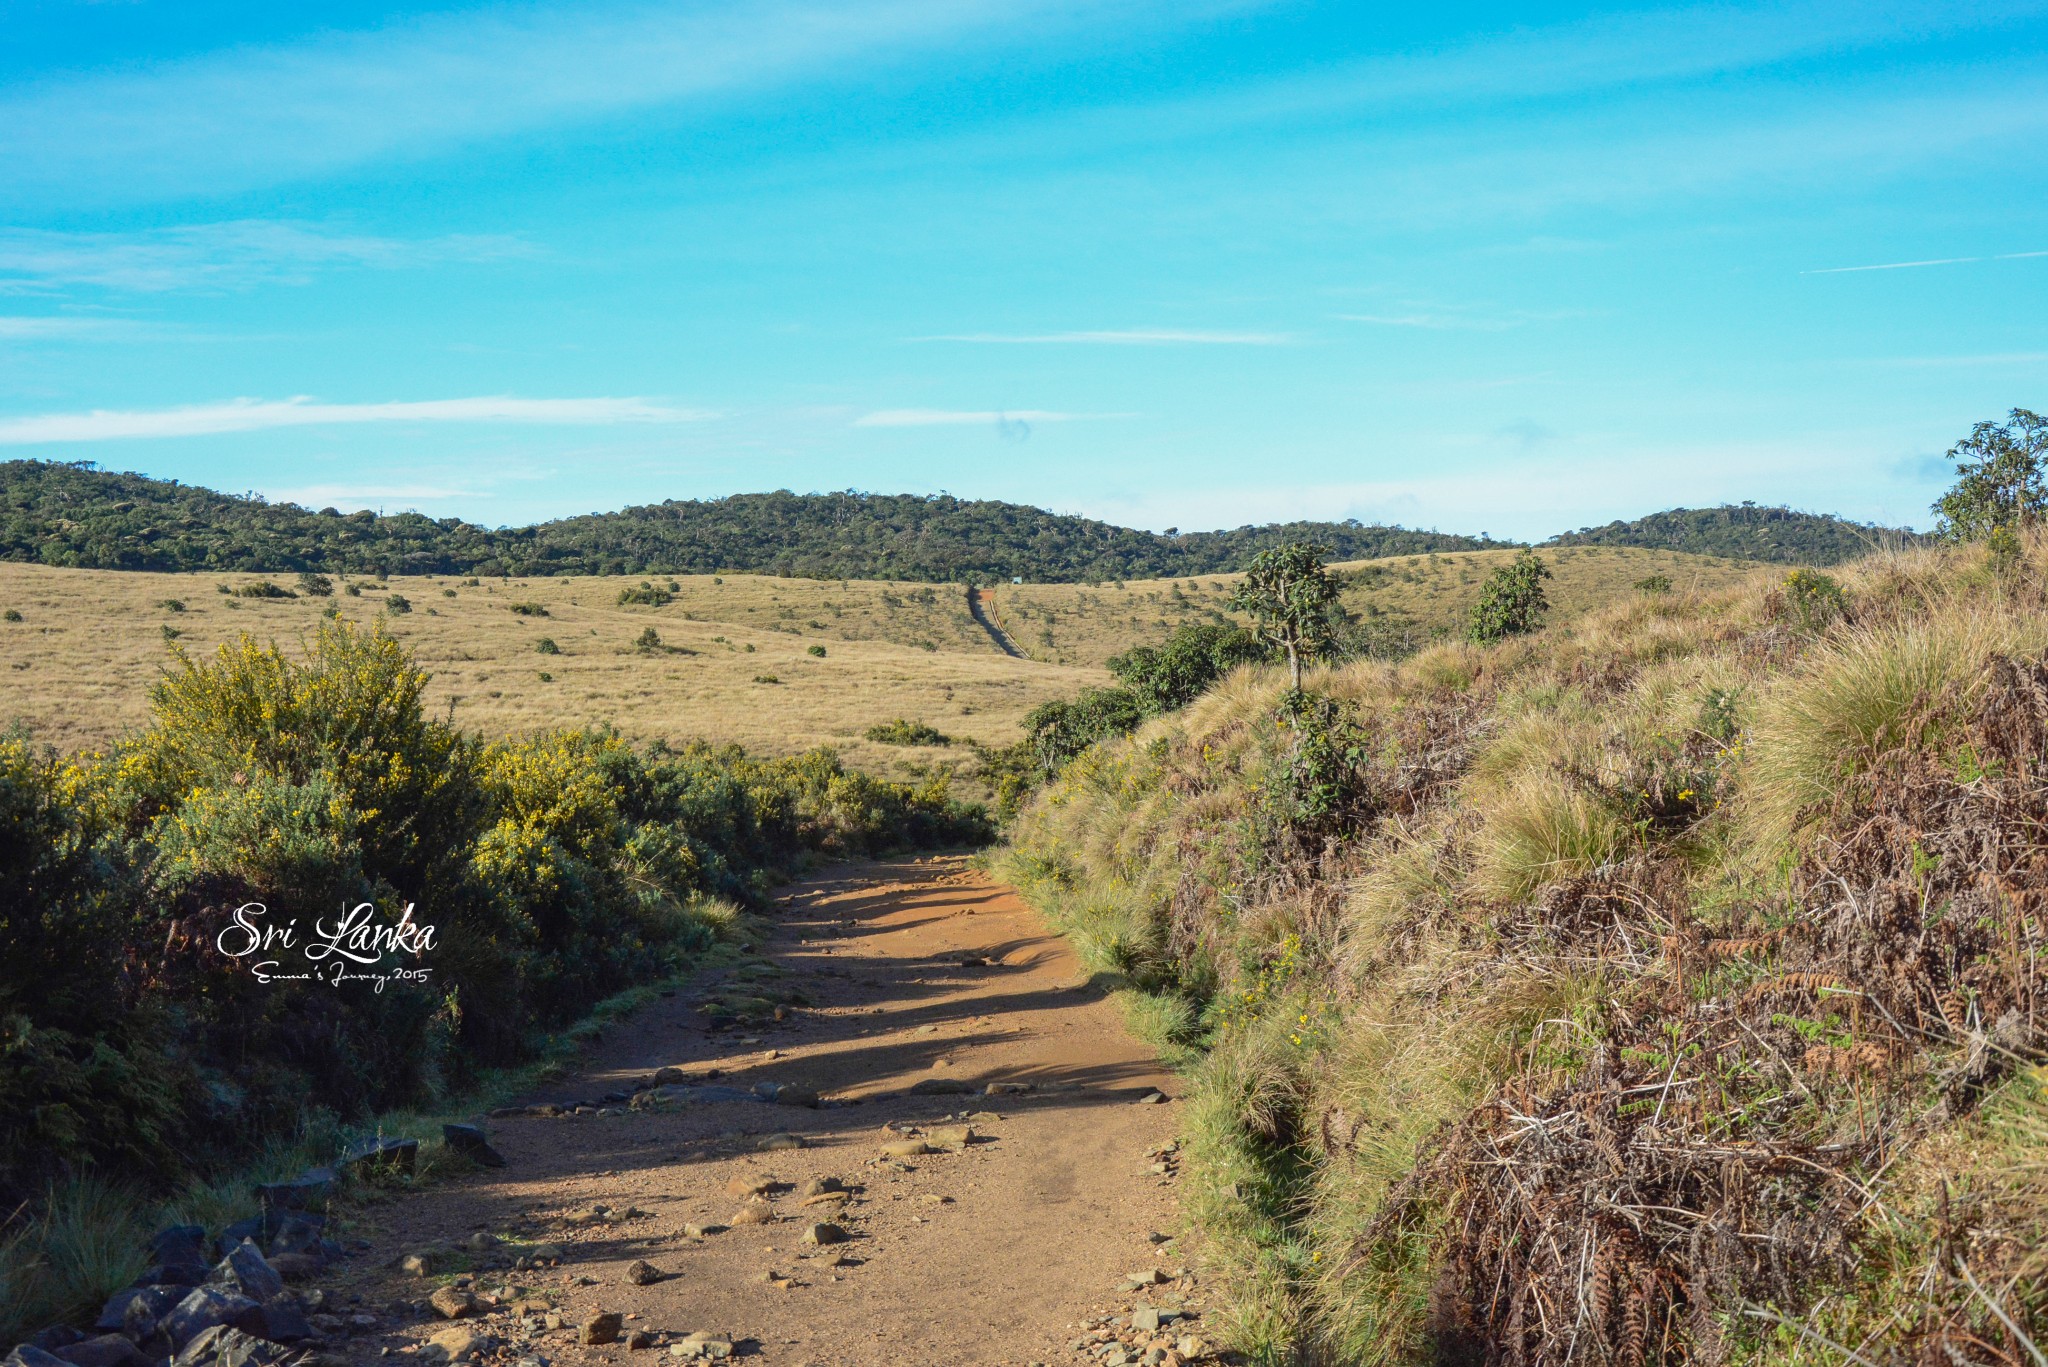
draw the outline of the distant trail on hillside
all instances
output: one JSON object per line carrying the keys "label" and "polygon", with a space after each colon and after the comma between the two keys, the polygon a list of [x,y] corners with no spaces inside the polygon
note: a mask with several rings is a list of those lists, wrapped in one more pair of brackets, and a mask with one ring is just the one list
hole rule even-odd
{"label": "distant trail on hillside", "polygon": [[973,618],[987,633],[995,644],[1009,656],[1021,659],[1028,658],[1012,641],[1004,631],[988,616],[982,602],[980,589],[969,585],[966,594],[968,608]]}

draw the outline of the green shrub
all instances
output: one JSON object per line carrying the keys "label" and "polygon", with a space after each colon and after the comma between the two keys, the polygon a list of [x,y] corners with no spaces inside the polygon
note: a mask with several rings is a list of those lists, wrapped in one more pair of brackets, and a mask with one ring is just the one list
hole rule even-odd
{"label": "green shrub", "polygon": [[9,622],[21,622],[25,619],[19,610],[10,608],[0,614],[0,619]]}
{"label": "green shrub", "polygon": [[560,653],[558,645],[552,638],[544,637],[537,641],[535,648],[538,653],[549,655],[556,655]]}
{"label": "green shrub", "polygon": [[1846,596],[1838,581],[1831,576],[1818,570],[1803,568],[1789,572],[1782,585],[1787,615],[1803,631],[1816,634],[1843,616],[1847,606]]}
{"label": "green shrub", "polygon": [[521,601],[508,604],[506,609],[516,615],[534,617],[546,617],[550,615],[549,611],[543,603],[529,601]]}
{"label": "green shrub", "polygon": [[1195,624],[1178,626],[1160,646],[1139,646],[1106,661],[1109,669],[1152,713],[1171,711],[1187,704],[1236,667],[1269,659],[1272,651],[1250,632],[1230,624]]}
{"label": "green shrub", "polygon": [[[10,1209],[77,1164],[97,1164],[159,1189],[323,1115],[350,1117],[443,1099],[487,1068],[530,1058],[546,1037],[613,992],[669,974],[708,944],[718,906],[756,905],[765,879],[814,853],[844,857],[986,839],[986,819],[950,798],[940,780],[913,789],[847,772],[829,750],[773,761],[710,745],[636,751],[609,733],[567,732],[482,744],[425,709],[425,675],[389,636],[336,621],[319,626],[299,658],[244,637],[201,659],[179,653],[152,695],[153,722],[107,756],[65,760],[0,737],[0,883],[16,893],[0,901],[0,1191]],[[382,990],[287,980],[264,983],[215,948],[231,908],[261,902],[276,925],[367,902],[387,921],[411,905],[439,931],[428,982],[388,982]]]}
{"label": "green shrub", "polygon": [[662,588],[644,581],[639,586],[620,589],[617,600],[620,605],[641,604],[660,607],[674,600],[674,586]]}
{"label": "green shrub", "polygon": [[1633,586],[1637,591],[1649,595],[1660,595],[1669,594],[1673,588],[1673,582],[1669,576],[1661,573],[1655,573],[1635,582]]}
{"label": "green shrub", "polygon": [[390,615],[406,615],[414,610],[408,598],[403,595],[394,593],[387,598],[385,604],[385,611]]}
{"label": "green shrub", "polygon": [[168,598],[160,601],[159,606],[168,612],[181,613],[186,611],[186,604],[181,600],[173,598]]}
{"label": "green shrub", "polygon": [[878,743],[903,746],[942,746],[952,744],[952,739],[926,723],[901,718],[869,727],[865,733],[866,739]]}
{"label": "green shrub", "polygon": [[1548,601],[1541,582],[1552,575],[1546,563],[1534,551],[1525,550],[1490,575],[1473,610],[1468,636],[1474,643],[1487,644],[1538,630],[1548,609]]}
{"label": "green shrub", "polygon": [[662,640],[656,628],[650,625],[644,629],[634,643],[637,648],[643,651],[657,651],[663,648]]}
{"label": "green shrub", "polygon": [[827,649],[822,645],[814,645],[807,647],[807,654],[813,657],[819,658],[823,658],[827,656]]}
{"label": "green shrub", "polygon": [[1051,776],[1097,741],[1130,733],[1149,715],[1144,699],[1128,688],[1091,689],[1072,700],[1053,700],[1034,709],[1025,717],[1026,745],[1040,774]]}
{"label": "green shrub", "polygon": [[251,585],[246,585],[234,590],[234,596],[247,599],[290,599],[298,597],[296,593],[268,580],[264,580]]}
{"label": "green shrub", "polygon": [[301,592],[313,597],[331,597],[334,591],[333,579],[326,575],[307,571],[299,574],[297,581]]}

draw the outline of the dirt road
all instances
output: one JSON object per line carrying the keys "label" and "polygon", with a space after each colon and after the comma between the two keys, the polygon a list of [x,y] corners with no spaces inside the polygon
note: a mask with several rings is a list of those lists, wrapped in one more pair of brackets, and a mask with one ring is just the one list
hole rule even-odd
{"label": "dirt road", "polygon": [[[1141,1301],[1199,1310],[1191,1278],[1134,1294],[1131,1273],[1183,1270],[1177,1247],[1153,1237],[1176,1230],[1171,1184],[1174,1102],[1145,1099],[1175,1089],[1067,948],[1014,894],[955,857],[839,869],[785,891],[760,961],[713,975],[629,1020],[592,1049],[587,1071],[530,1099],[556,1105],[632,1093],[664,1066],[686,1075],[677,1102],[638,1110],[612,1102],[561,1115],[494,1118],[490,1132],[508,1165],[373,1206],[374,1236],[351,1289],[385,1317],[383,1337],[356,1341],[357,1357],[377,1343],[401,1351],[447,1325],[421,1303],[436,1283],[387,1270],[406,1252],[493,1234],[507,1243],[481,1256],[468,1289],[496,1300],[460,1322],[497,1340],[488,1358],[556,1363],[676,1361],[665,1348],[693,1331],[731,1337],[739,1355],[788,1364],[1017,1364],[1079,1361],[1073,1342],[1101,1317]],[[607,1311],[654,1338],[648,1350],[579,1344],[578,1324]],[[770,1083],[820,1094],[819,1109],[735,1098],[720,1090]],[[958,1152],[884,1153],[965,1123],[976,1137]],[[561,1264],[511,1272],[501,1264],[556,1244]],[[800,1240],[815,1221],[843,1228],[847,1243],[815,1247]],[[712,1002],[753,1012],[753,1020],[717,1025]],[[633,1285],[627,1269],[642,1259],[665,1276]],[[835,1180],[852,1194],[806,1200],[806,1191]],[[794,1133],[804,1147],[762,1150],[764,1137]],[[764,1203],[746,1190],[773,1180]],[[775,1021],[769,1002],[793,998]]]}

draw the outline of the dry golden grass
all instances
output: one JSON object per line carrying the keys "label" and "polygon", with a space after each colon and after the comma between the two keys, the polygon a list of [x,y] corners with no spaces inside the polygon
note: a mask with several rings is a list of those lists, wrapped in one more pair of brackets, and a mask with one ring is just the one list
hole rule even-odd
{"label": "dry golden grass", "polygon": [[[76,570],[0,562],[0,609],[20,611],[23,622],[0,622],[0,726],[23,723],[36,738],[68,751],[103,746],[146,719],[149,687],[166,660],[165,626],[187,650],[207,651],[241,631],[287,643],[332,607],[351,620],[382,622],[433,674],[431,697],[468,727],[494,737],[547,727],[610,723],[631,739],[734,741],[768,755],[828,744],[868,771],[904,778],[934,765],[959,770],[973,763],[967,747],[895,747],[865,740],[867,727],[901,717],[928,723],[949,736],[998,746],[1018,739],[1024,714],[1040,703],[1108,682],[1102,662],[1134,644],[1162,639],[1175,625],[1219,617],[1236,575],[1109,585],[1003,585],[993,593],[995,611],[1032,660],[1004,657],[970,616],[961,586],[746,576],[567,577],[470,583],[459,577],[356,578],[361,595],[249,600],[220,593],[265,580],[250,574],[159,574]],[[1512,551],[1393,558],[1338,566],[1350,609],[1428,628],[1461,624],[1485,576]],[[1558,617],[1578,616],[1657,572],[1679,587],[1717,587],[1755,571],[1750,564],[1663,552],[1594,548],[1545,552]],[[619,591],[645,583],[673,591],[663,607],[619,604]],[[635,647],[649,625],[662,637],[662,650]],[[385,605],[394,594],[411,601],[413,612],[393,616]],[[513,613],[517,603],[539,604],[546,616]],[[560,654],[537,653],[541,638],[554,639]],[[293,575],[271,580],[295,590]]]}
{"label": "dry golden grass", "polygon": [[[1239,575],[1209,575],[1193,579],[1132,581],[1097,586],[1062,584],[999,585],[992,592],[994,614],[1017,644],[1034,658],[1060,664],[1098,665],[1132,645],[1165,636],[1174,626],[1220,618]],[[1462,630],[1490,572],[1515,557],[1512,550],[1397,557],[1332,565],[1343,582],[1342,603],[1352,612],[1415,631],[1420,639],[1436,629]],[[1755,562],[1622,547],[1573,547],[1541,551],[1554,576],[1545,586],[1557,621],[1569,620],[1632,592],[1637,582],[1659,573],[1670,579],[1675,590],[1712,590],[1742,580],[1758,570]]]}
{"label": "dry golden grass", "polygon": [[[433,675],[429,697],[464,725],[492,737],[558,726],[610,723],[632,739],[735,741],[760,754],[784,754],[827,743],[860,768],[900,778],[923,766],[972,767],[968,747],[896,747],[866,741],[867,727],[899,717],[925,721],[949,736],[1003,745],[1019,738],[1021,719],[1034,705],[1108,681],[1103,671],[1012,659],[1000,653],[968,614],[960,587],[734,576],[678,577],[676,600],[662,607],[618,604],[618,593],[641,578],[539,578],[468,585],[456,576],[357,580],[362,595],[243,600],[217,590],[259,583],[265,576],[72,570],[0,563],[0,610],[19,611],[22,622],[0,621],[0,727],[24,723],[35,738],[68,751],[102,746],[145,722],[150,687],[168,657],[163,627],[179,631],[178,645],[202,653],[241,632],[289,643],[333,607],[350,620],[382,623]],[[410,600],[413,612],[393,616],[385,605],[394,594]],[[634,641],[652,625],[663,648],[639,649]],[[512,604],[538,604],[548,615],[517,615]],[[541,638],[556,641],[560,654],[538,653]],[[294,576],[270,577],[295,589]]]}

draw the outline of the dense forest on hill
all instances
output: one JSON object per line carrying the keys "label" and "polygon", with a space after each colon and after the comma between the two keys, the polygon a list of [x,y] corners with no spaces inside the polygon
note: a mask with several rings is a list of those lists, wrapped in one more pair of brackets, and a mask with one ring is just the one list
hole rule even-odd
{"label": "dense forest on hill", "polygon": [[[1317,541],[1338,561],[1511,546],[1511,542],[1347,521],[1288,523],[1166,535],[1000,501],[851,492],[799,495],[785,491],[646,505],[497,530],[452,518],[310,509],[75,463],[0,462],[0,558],[68,567],[134,570],[518,575],[749,572],[809,577],[979,582],[1018,577],[1037,582],[1109,581],[1237,571],[1257,552],[1291,541]],[[1913,539],[1829,516],[1746,506],[1674,511],[1566,534],[1555,545],[1616,544],[1774,561],[1832,564],[1860,553],[1881,536]]]}
{"label": "dense forest on hill", "polygon": [[554,574],[755,572],[809,577],[961,582],[1013,577],[1050,582],[1192,575],[1233,571],[1258,551],[1291,540],[1317,540],[1342,559],[1476,549],[1501,544],[1480,538],[1346,522],[1280,524],[1168,536],[999,501],[850,492],[799,495],[784,491],[701,501],[672,501],[509,529],[490,529],[453,518],[314,510],[77,464],[19,461],[0,464],[0,558],[71,567],[112,569],[548,575]]}
{"label": "dense forest on hill", "polygon": [[1618,545],[1790,564],[1831,565],[1857,558],[1882,545],[1919,545],[1932,539],[1910,530],[1862,524],[1829,515],[1745,503],[1698,509],[1674,509],[1627,521],[1616,521],[1559,535],[1550,544],[1565,546]]}

